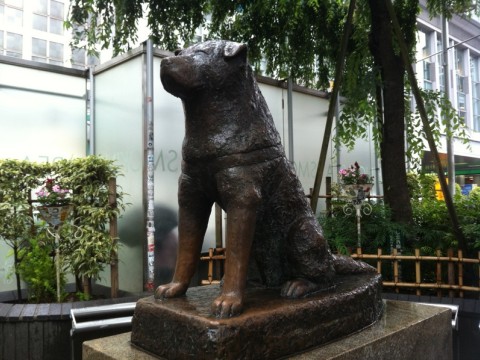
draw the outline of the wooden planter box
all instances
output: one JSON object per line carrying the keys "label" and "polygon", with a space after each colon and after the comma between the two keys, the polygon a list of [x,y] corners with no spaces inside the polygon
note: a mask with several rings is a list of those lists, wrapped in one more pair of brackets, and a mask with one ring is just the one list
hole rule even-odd
{"label": "wooden planter box", "polygon": [[[11,360],[39,359],[40,360],[71,359],[78,346],[74,347],[70,331],[72,327],[72,321],[70,317],[70,310],[89,307],[131,302],[135,302],[146,294],[112,299],[76,302],[70,303],[22,304],[0,303],[0,359]],[[105,335],[97,333],[95,337],[100,337],[112,335],[112,331],[105,331]]]}

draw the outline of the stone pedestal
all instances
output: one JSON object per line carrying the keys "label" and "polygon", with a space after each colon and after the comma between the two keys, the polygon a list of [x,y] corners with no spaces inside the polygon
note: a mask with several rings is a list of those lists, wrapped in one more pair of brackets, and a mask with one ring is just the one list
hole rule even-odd
{"label": "stone pedestal", "polygon": [[[429,359],[452,360],[452,342],[451,313],[448,309],[408,302],[386,300],[385,302],[384,312],[379,321],[363,330],[327,344],[298,354],[294,354],[286,358],[297,360],[327,360],[331,359],[340,360],[376,360],[380,359],[399,360],[422,360]],[[159,358],[131,345],[131,333],[123,334],[85,342],[83,346],[83,360],[134,360],[153,360]],[[284,342],[288,344],[288,339],[283,339]]]}

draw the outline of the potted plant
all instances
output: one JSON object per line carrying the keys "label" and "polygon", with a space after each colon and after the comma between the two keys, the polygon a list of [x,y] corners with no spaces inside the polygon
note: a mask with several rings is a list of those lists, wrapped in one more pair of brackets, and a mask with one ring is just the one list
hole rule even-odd
{"label": "potted plant", "polygon": [[37,208],[41,218],[54,227],[61,225],[72,211],[71,198],[70,199],[71,194],[70,190],[62,188],[58,180],[54,178],[47,178],[41,188],[36,192],[37,202],[41,204]]}
{"label": "potted plant", "polygon": [[373,186],[374,177],[367,174],[361,172],[361,166],[356,162],[348,168],[342,169],[339,172],[339,177],[345,191],[349,194],[353,194],[357,195],[362,191],[364,195],[368,195]]}

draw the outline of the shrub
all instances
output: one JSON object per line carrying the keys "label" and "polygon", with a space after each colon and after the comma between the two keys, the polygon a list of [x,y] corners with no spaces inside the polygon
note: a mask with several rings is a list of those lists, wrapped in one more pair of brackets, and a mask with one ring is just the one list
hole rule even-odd
{"label": "shrub", "polygon": [[[90,156],[85,158],[59,161],[54,163],[40,164],[15,160],[0,160],[0,238],[12,247],[15,260],[15,272],[17,279],[18,298],[21,299],[21,289],[20,276],[17,266],[31,255],[29,250],[35,250],[35,261],[46,260],[39,270],[47,276],[46,258],[41,258],[43,248],[40,243],[47,243],[44,230],[45,223],[41,221],[35,223],[31,203],[31,194],[47,179],[61,179],[64,187],[72,190],[71,201],[75,207],[73,215],[74,222],[68,222],[58,229],[61,238],[60,247],[65,272],[69,270],[78,278],[83,278],[87,284],[92,278],[97,278],[106,265],[110,263],[111,257],[117,250],[117,240],[109,236],[108,225],[111,218],[118,217],[124,210],[123,193],[119,187],[115,189],[115,202],[109,203],[109,179],[121,176],[119,168],[111,161],[95,156]],[[32,281],[37,275],[25,263],[21,271],[29,278],[30,288],[40,284]],[[39,290],[32,290],[35,298],[46,295]],[[48,293],[49,282],[45,279],[44,287]],[[38,239],[37,243],[30,241],[31,238]],[[84,290],[89,294],[89,287]],[[49,234],[51,241],[54,235]]]}
{"label": "shrub", "polygon": [[[56,267],[54,255],[54,244],[53,240],[48,238],[44,235],[40,235],[36,238],[30,239],[28,245],[19,250],[19,254],[21,261],[18,268],[18,271],[22,279],[28,286],[27,290],[29,301],[38,303],[43,302],[54,302],[57,298],[57,288]],[[61,271],[60,278],[60,288],[63,289],[65,284],[65,275]]]}

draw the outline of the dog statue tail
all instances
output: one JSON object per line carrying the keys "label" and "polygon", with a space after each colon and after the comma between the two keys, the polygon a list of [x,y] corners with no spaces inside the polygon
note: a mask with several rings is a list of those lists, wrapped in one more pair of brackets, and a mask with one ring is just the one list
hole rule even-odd
{"label": "dog statue tail", "polygon": [[335,272],[340,275],[347,275],[351,274],[352,275],[356,274],[369,273],[376,272],[376,269],[368,264],[362,261],[358,261],[354,259],[349,256],[343,255],[333,255],[333,261]]}

